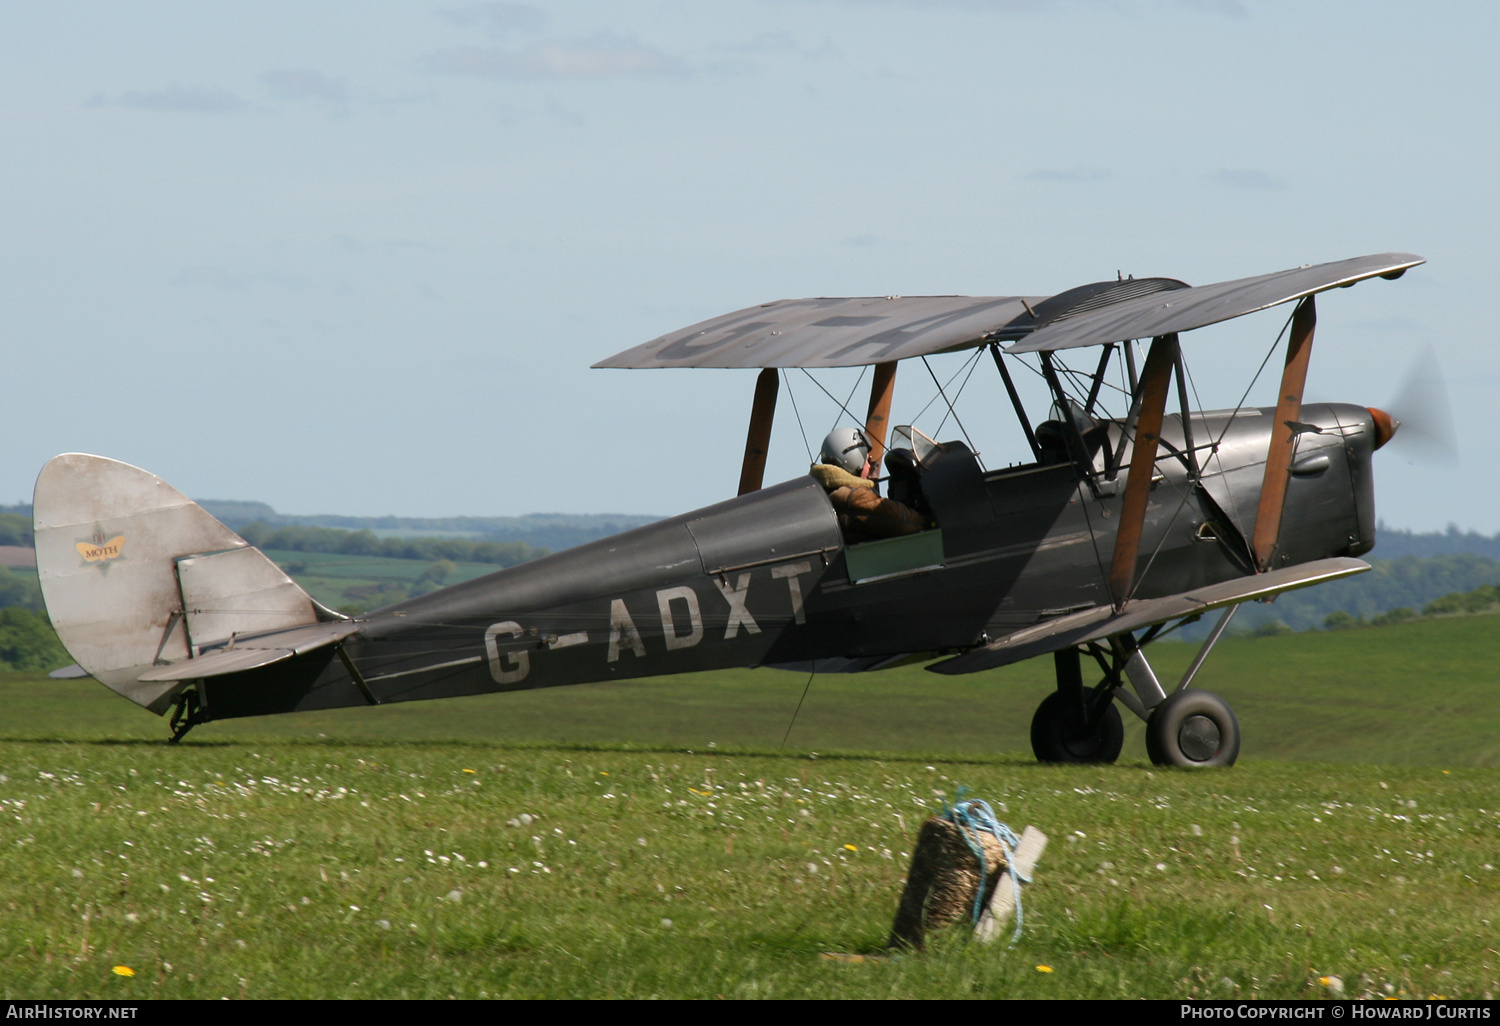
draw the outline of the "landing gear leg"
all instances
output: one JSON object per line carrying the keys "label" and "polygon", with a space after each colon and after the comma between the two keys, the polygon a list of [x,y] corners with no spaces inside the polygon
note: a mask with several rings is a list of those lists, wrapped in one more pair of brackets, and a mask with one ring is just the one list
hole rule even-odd
{"label": "landing gear leg", "polygon": [[1083,686],[1079,650],[1074,646],[1054,653],[1058,688],[1038,706],[1031,725],[1031,740],[1034,753],[1039,761],[1059,763],[1112,763],[1118,758],[1123,744],[1123,727],[1119,712],[1113,702],[1114,688],[1108,680],[1098,688],[1087,689]]}
{"label": "landing gear leg", "polygon": [[172,734],[169,743],[175,745],[196,725],[206,721],[196,688],[187,688],[176,698],[169,724]]}
{"label": "landing gear leg", "polygon": [[1238,605],[1227,608],[1175,689],[1170,695],[1165,693],[1134,637],[1128,634],[1111,639],[1136,692],[1127,703],[1146,723],[1146,743],[1148,756],[1157,766],[1198,767],[1226,767],[1234,764],[1240,751],[1241,735],[1237,720],[1228,703],[1218,696],[1189,686],[1237,609]]}

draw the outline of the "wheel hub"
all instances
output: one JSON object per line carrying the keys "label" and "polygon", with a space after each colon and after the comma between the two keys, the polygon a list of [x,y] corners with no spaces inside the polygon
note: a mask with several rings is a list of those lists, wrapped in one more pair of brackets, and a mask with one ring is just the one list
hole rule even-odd
{"label": "wheel hub", "polygon": [[1180,749],[1186,757],[1196,762],[1204,762],[1210,760],[1218,751],[1222,740],[1221,731],[1211,718],[1201,715],[1194,715],[1186,718],[1179,729],[1178,740]]}

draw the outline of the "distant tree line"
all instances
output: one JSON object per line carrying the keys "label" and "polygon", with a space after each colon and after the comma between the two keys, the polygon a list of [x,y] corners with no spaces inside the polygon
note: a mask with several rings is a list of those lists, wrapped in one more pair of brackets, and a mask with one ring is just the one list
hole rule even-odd
{"label": "distant tree line", "polygon": [[257,521],[243,526],[239,532],[246,541],[260,549],[388,557],[432,562],[442,560],[490,564],[507,567],[548,554],[549,550],[535,547],[519,541],[497,542],[450,538],[379,538],[373,531],[299,525],[275,527]]}
{"label": "distant tree line", "polygon": [[[1262,636],[1364,624],[1379,625],[1414,617],[1429,604],[1456,593],[1462,595],[1500,580],[1500,560],[1468,553],[1449,553],[1430,557],[1407,556],[1391,559],[1365,557],[1373,567],[1370,571],[1309,588],[1283,593],[1272,604],[1248,603],[1242,605],[1230,630]],[[1190,641],[1202,640],[1217,617],[1205,616],[1200,622],[1181,629],[1175,636]]]}
{"label": "distant tree line", "polygon": [[1444,532],[1415,533],[1409,530],[1392,528],[1382,523],[1377,528],[1376,545],[1372,555],[1384,559],[1394,559],[1406,556],[1429,557],[1459,553],[1466,553],[1500,560],[1500,533],[1489,536],[1470,530],[1466,532],[1451,523]]}
{"label": "distant tree line", "polygon": [[1404,606],[1391,609],[1367,620],[1338,610],[1325,617],[1324,630],[1339,630],[1365,626],[1380,626],[1390,623],[1406,622],[1423,617],[1470,615],[1500,611],[1500,584],[1482,585],[1466,592],[1452,592],[1439,597],[1421,607],[1420,613],[1414,608]]}
{"label": "distant tree line", "polygon": [[0,513],[0,546],[34,546],[33,522],[31,516],[15,513]]}
{"label": "distant tree line", "polygon": [[456,537],[479,541],[522,542],[531,546],[556,551],[622,532],[658,520],[656,516],[621,514],[582,514],[536,513],[519,516],[474,516],[427,518],[389,516],[361,517],[330,514],[308,515],[280,514],[264,502],[199,500],[202,507],[237,532],[256,521],[274,528],[289,526],[327,527],[355,531],[368,529],[383,533],[424,538]]}
{"label": "distant tree line", "polygon": [[[46,615],[36,575],[32,570],[15,570],[0,565],[0,671],[49,671],[68,664],[71,660],[58,640]],[[1,540],[0,544],[16,544]]]}
{"label": "distant tree line", "polygon": [[48,672],[69,664],[71,660],[45,615],[21,606],[0,609],[0,671],[33,671]]}

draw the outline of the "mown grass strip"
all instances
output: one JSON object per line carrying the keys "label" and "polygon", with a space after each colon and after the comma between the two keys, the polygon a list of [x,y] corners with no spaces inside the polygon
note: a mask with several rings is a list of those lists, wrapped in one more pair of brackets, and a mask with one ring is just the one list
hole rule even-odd
{"label": "mown grass strip", "polygon": [[[523,748],[436,744],[225,743],[201,746],[3,742],[0,804],[7,839],[0,857],[0,949],[5,997],[952,997],[1318,997],[1320,976],[1340,975],[1351,993],[1485,997],[1497,987],[1492,923],[1500,913],[1495,770],[1370,769],[1254,762],[1208,775],[1154,771],[1139,763],[1092,769],[1042,767],[1020,757],[968,763]],[[866,965],[824,961],[821,952],[878,952],[889,928],[915,829],[928,808],[960,785],[999,804],[1012,824],[1037,823],[1054,838],[1025,902],[1026,932],[1018,948],[970,946],[955,932],[924,953]]]}

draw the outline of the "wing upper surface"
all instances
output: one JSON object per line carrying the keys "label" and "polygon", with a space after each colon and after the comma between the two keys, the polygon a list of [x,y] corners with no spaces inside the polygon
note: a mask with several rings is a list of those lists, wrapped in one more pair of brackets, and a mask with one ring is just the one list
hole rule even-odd
{"label": "wing upper surface", "polygon": [[1298,268],[1129,300],[1046,325],[1007,348],[1008,353],[1051,351],[1183,332],[1233,318],[1336,287],[1347,286],[1371,277],[1395,277],[1426,260],[1413,254],[1387,253]]}
{"label": "wing upper surface", "polygon": [[622,352],[592,366],[606,368],[716,367],[735,368],[860,366],[920,356],[973,345],[1014,322],[1032,324],[1025,303],[1035,305],[1047,297],[912,296],[778,300],[707,320]]}
{"label": "wing upper surface", "polygon": [[593,365],[602,368],[718,367],[737,368],[862,366],[972,347],[993,340],[1014,341],[1007,353],[1052,351],[1191,330],[1372,277],[1395,277],[1425,260],[1410,253],[1384,253],[1191,288],[1173,279],[1141,279],[1096,283],[1050,297],[909,296],[784,299],[747,308],[706,320],[624,351]]}

